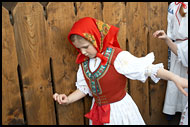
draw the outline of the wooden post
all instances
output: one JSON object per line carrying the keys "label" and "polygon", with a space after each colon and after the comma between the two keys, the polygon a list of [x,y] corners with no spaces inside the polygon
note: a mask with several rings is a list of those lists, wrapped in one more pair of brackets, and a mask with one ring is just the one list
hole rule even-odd
{"label": "wooden post", "polygon": [[[78,66],[75,62],[77,54],[77,52],[75,48],[69,42],[67,37],[73,24],[74,24],[75,20],[74,3],[72,2],[64,2],[56,3],[58,2],[52,3],[52,2],[48,4],[47,9],[47,13],[48,17],[47,21],[48,25],[48,42],[50,49],[49,51],[51,54],[53,70],[53,76],[55,87],[55,92],[68,95],[77,89],[76,88],[75,83],[77,79],[76,76],[78,68]],[[84,107],[83,102],[84,101],[80,100],[76,102],[65,106],[57,104],[59,103],[56,104],[58,116],[58,124],[61,125],[83,125],[84,123]]]}
{"label": "wooden post", "polygon": [[15,38],[18,57],[18,62],[21,68],[21,72],[23,85],[23,92],[25,101],[26,117],[28,121],[26,122],[30,125],[43,125],[41,124],[49,125],[56,124],[53,99],[52,98],[53,93],[52,92],[52,88],[50,72],[49,61],[49,57],[47,43],[46,38],[47,38],[44,14],[42,5],[39,3],[34,3],[36,2],[30,3],[29,2],[23,3],[17,3],[17,4],[13,11],[14,25]]}
{"label": "wooden post", "polygon": [[[155,58],[154,64],[161,63],[163,63],[165,69],[167,69],[168,57],[168,48],[164,41],[153,37],[153,33],[157,30],[164,30],[166,33],[167,23],[167,15],[168,3],[166,2],[150,2],[149,4],[148,2],[149,22],[149,34],[148,38],[149,46],[149,52],[154,52]],[[162,113],[166,89],[167,81],[163,80],[161,80],[157,83],[156,84],[152,81],[150,79],[150,95],[149,95],[151,100],[150,103],[151,108],[150,109],[151,115],[151,119],[149,122],[153,125],[157,125],[159,124],[164,125],[168,124],[168,121],[166,120],[166,116]]]}
{"label": "wooden post", "polygon": [[21,125],[25,124],[24,121],[23,110],[21,96],[19,83],[18,76],[17,68],[18,64],[16,51],[15,40],[13,30],[13,28],[10,22],[9,16],[9,12],[3,7],[2,8],[2,55],[2,124],[5,125]]}

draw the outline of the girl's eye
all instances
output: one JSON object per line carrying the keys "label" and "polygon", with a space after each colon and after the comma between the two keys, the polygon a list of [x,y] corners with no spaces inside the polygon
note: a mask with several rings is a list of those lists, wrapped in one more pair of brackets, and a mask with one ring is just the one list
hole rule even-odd
{"label": "girl's eye", "polygon": [[83,47],[83,48],[87,49],[89,46],[87,46]]}

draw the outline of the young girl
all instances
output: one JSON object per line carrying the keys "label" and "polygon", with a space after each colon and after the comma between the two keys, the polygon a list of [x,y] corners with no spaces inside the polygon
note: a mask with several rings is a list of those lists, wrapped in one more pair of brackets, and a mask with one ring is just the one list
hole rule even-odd
{"label": "young girl", "polygon": [[[167,21],[168,19],[167,36],[172,40],[173,40],[176,45],[182,44],[183,43],[184,44],[188,42],[188,2],[173,2],[169,5],[168,12],[168,16]],[[175,115],[176,112],[182,112],[187,102],[188,98],[185,96],[180,92],[172,81],[168,81],[167,86],[166,92],[164,105],[163,109],[163,113],[171,115]],[[183,64],[180,59],[185,59],[178,57],[177,52],[175,51],[177,47],[175,46],[173,51],[173,46],[171,49],[172,51],[171,53],[170,70],[172,72],[179,76],[187,79],[188,77],[187,71],[188,69],[187,67],[183,66]],[[171,45],[172,43],[170,41],[166,41],[166,45],[167,44]],[[186,50],[184,49],[181,50],[178,50],[179,52],[184,51]],[[188,54],[187,50],[186,53],[183,54],[186,55]],[[188,91],[188,89],[184,89],[187,91]],[[186,47],[187,49],[189,48],[187,47]],[[179,49],[180,49],[180,47],[178,48]]]}
{"label": "young girl", "polygon": [[[186,40],[178,44],[174,43],[166,34],[164,31],[165,30],[160,30],[156,31],[153,35],[153,36],[158,38],[164,40],[171,50],[177,57],[179,62],[181,62],[183,66],[188,68],[188,40]],[[188,125],[188,100],[187,103],[183,111],[181,116],[180,125]]]}
{"label": "young girl", "polygon": [[153,65],[154,58],[154,54],[151,53],[144,57],[140,58],[135,57],[127,51],[122,51],[117,40],[118,29],[114,26],[106,24],[99,20],[89,17],[85,17],[76,22],[73,26],[68,36],[69,42],[78,50],[79,54],[77,57],[76,62],[80,65],[77,74],[77,80],[76,84],[77,90],[75,91],[67,97],[65,94],[59,94],[55,93],[53,96],[54,100],[61,104],[69,104],[74,102],[82,98],[88,94],[93,97],[91,111],[84,116],[90,119],[90,124],[97,125],[134,125],[138,124],[143,125],[145,124],[143,119],[136,105],[130,96],[125,90],[127,78],[134,80],[139,80],[145,82],[149,75],[154,82],[158,82],[160,78],[168,80],[174,81],[181,91],[187,94],[183,89],[187,84],[187,80],[176,75],[164,69],[162,64]]}

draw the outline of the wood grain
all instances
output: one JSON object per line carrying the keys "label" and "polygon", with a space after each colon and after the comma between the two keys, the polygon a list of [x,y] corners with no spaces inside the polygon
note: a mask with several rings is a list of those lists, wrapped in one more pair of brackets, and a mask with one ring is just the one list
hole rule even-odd
{"label": "wood grain", "polygon": [[9,17],[9,13],[3,6],[2,8],[2,55],[2,124],[5,125],[24,125],[23,107],[22,106],[21,93],[19,84],[17,68],[18,64],[16,50],[14,34],[12,25],[11,25]]}

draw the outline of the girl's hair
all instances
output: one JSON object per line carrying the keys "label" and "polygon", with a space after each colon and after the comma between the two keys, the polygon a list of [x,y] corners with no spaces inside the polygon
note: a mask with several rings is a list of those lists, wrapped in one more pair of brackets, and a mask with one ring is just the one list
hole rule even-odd
{"label": "girl's hair", "polygon": [[79,35],[73,34],[70,36],[70,40],[73,42],[75,42],[77,39],[77,41],[84,40],[84,38]]}
{"label": "girl's hair", "polygon": [[179,12],[182,17],[185,17],[186,13],[185,13],[183,8],[181,4],[181,6]]}

